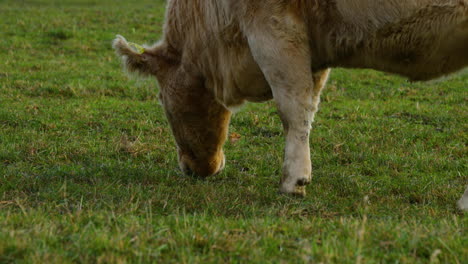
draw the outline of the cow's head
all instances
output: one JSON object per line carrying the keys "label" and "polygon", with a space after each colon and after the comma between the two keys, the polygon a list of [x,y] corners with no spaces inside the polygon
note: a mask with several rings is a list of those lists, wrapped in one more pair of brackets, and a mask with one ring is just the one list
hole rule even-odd
{"label": "cow's head", "polygon": [[194,174],[202,177],[213,175],[223,169],[225,163],[225,159],[222,147],[226,138],[231,113],[223,106],[216,101],[212,93],[207,90],[203,76],[198,75],[180,63],[180,58],[161,44],[148,48],[139,47],[133,48],[123,37],[119,36],[114,41],[113,46],[119,56],[123,57],[124,65],[128,71],[156,77],[160,85],[160,100],[164,108],[177,144],[179,164],[182,171],[187,174]]}

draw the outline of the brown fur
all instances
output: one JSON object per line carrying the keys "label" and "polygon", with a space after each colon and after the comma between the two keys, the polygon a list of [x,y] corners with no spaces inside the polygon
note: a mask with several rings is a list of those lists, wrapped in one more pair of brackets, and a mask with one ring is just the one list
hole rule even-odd
{"label": "brown fur", "polygon": [[468,65],[468,0],[264,0],[260,1],[242,0],[168,0],[163,39],[140,55],[132,50],[121,36],[114,41],[114,47],[119,55],[123,57],[128,70],[156,76],[161,86],[160,96],[178,146],[180,165],[184,171],[206,176],[216,173],[224,166],[223,148],[232,109],[246,101],[262,101],[274,98],[277,103],[287,136],[282,191],[293,193],[305,193],[302,186],[310,181],[310,161],[308,151],[308,135],[311,122],[318,107],[320,93],[326,82],[329,67],[371,68],[403,75],[414,80],[426,80],[439,77],[458,70]]}

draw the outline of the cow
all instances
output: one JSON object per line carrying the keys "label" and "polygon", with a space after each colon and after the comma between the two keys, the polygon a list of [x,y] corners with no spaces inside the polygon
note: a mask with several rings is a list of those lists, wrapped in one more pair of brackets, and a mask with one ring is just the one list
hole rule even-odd
{"label": "cow", "polygon": [[404,76],[413,81],[422,81],[434,79],[462,69],[468,65],[468,0],[234,0],[168,0],[162,39],[154,45],[142,47],[128,42],[120,35],[114,40],[113,46],[128,71],[157,78],[160,88],[159,98],[163,106],[176,142],[180,168],[185,173],[204,177],[216,174],[225,167],[223,145],[226,140],[231,113],[246,101],[258,102],[274,99],[284,128],[286,141],[280,189],[282,193],[302,196],[306,193],[305,186],[310,183],[312,170],[309,146],[309,132],[320,102],[320,96],[329,76],[330,68],[334,67],[374,69]]}

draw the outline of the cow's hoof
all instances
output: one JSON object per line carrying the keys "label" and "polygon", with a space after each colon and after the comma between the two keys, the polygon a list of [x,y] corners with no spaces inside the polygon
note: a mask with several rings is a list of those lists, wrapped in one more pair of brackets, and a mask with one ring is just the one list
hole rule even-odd
{"label": "cow's hoof", "polygon": [[286,177],[281,180],[280,187],[280,192],[284,194],[301,197],[305,197],[306,193],[306,185],[310,184],[311,180],[311,177],[291,178]]}
{"label": "cow's hoof", "polygon": [[282,185],[280,188],[280,193],[292,196],[299,197],[305,197],[306,195],[306,186],[304,185],[297,185],[292,188],[288,188],[287,186]]}
{"label": "cow's hoof", "polygon": [[296,181],[296,186],[305,186],[309,184],[310,184],[311,180],[310,178],[303,178]]}

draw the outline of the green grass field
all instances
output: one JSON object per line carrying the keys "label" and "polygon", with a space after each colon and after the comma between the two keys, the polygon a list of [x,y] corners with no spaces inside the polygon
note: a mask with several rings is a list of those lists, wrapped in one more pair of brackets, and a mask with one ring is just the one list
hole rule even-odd
{"label": "green grass field", "polygon": [[273,103],[248,104],[233,118],[230,133],[238,133],[241,139],[226,142],[227,168],[222,173],[205,181],[183,176],[178,169],[174,142],[158,99],[155,80],[135,80],[125,75],[110,45],[116,33],[138,43],[152,43],[160,38],[165,0],[122,1],[72,0],[0,0],[0,263],[325,263],[468,263],[468,216],[455,207],[468,181],[467,156],[468,129],[467,94],[468,74],[459,74],[447,80],[428,83],[410,83],[400,77],[372,71],[338,69],[333,72],[311,135],[311,153],[314,170],[313,183],[307,188],[308,196],[302,199],[279,195],[277,191],[280,175],[284,143],[280,121]]}

